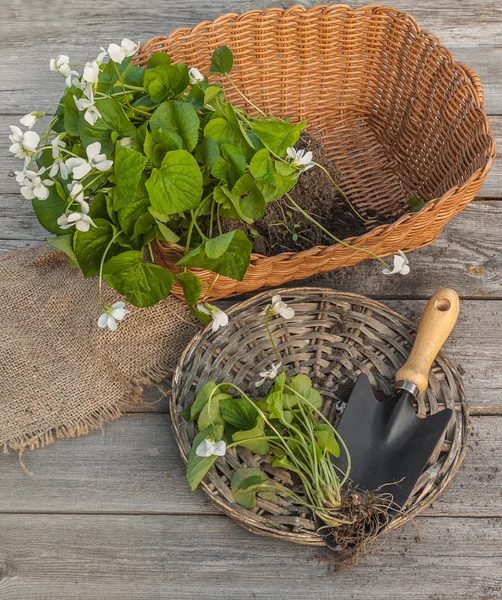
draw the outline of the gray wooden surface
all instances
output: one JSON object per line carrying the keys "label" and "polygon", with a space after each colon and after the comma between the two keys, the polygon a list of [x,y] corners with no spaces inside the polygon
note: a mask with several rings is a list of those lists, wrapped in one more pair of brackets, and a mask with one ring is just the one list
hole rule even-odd
{"label": "gray wooden surface", "polygon": [[[411,253],[412,273],[406,278],[382,278],[376,265],[370,262],[313,278],[307,282],[362,293],[378,298],[417,322],[425,299],[443,284],[457,288],[463,299],[460,320],[446,348],[462,371],[473,415],[469,454],[461,471],[441,498],[415,522],[389,536],[384,546],[353,571],[333,574],[328,553],[253,536],[217,512],[200,492],[190,493],[172,434],[166,401],[156,387],[146,393],[147,404],[131,409],[131,414],[86,437],[60,442],[44,450],[25,454],[24,460],[34,476],[25,476],[15,455],[0,456],[0,600],[94,599],[216,599],[465,600],[499,600],[502,596],[502,399],[502,259],[500,254],[502,219],[502,159],[495,164],[479,198],[447,226],[435,245]],[[56,101],[58,78],[47,70],[49,59],[61,52],[84,61],[95,55],[100,47],[125,36],[141,40],[232,11],[291,5],[291,1],[237,0],[87,0],[83,2],[56,0],[3,0],[0,24],[1,69],[0,86],[0,204],[0,253],[23,248],[43,240],[44,234],[10,174],[19,165],[8,156],[7,128],[26,112]],[[393,5],[414,15],[423,27],[439,35],[457,58],[474,66],[484,81],[487,109],[496,136],[502,140],[502,5],[492,0],[419,0],[394,0]]]}

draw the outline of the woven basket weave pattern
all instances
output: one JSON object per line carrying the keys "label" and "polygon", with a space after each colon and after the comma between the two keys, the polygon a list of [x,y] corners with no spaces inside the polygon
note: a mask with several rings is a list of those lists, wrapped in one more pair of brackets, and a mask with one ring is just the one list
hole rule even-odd
{"label": "woven basket weave pattern", "polygon": [[[446,223],[477,194],[494,159],[495,145],[483,107],[482,86],[474,71],[457,63],[434,35],[422,31],[411,16],[393,9],[369,6],[354,10],[346,6],[317,6],[307,9],[302,6],[224,15],[213,22],[204,22],[191,29],[178,29],[166,38],[155,38],[144,45],[138,58],[139,64],[145,64],[152,53],[161,50],[170,53],[174,61],[181,61],[207,72],[213,50],[224,43],[234,51],[233,79],[249,98],[264,110],[278,116],[290,116],[293,120],[308,119],[308,132],[321,137],[329,157],[339,168],[341,185],[364,216],[370,208],[381,214],[396,213],[403,215],[391,225],[381,225],[350,242],[383,256],[401,250],[408,251],[434,241]],[[317,247],[298,253],[285,253],[269,258],[254,253],[244,283],[220,276],[210,295],[212,299],[282,283],[339,267],[352,265],[366,258],[366,254],[336,244],[328,247]],[[184,250],[175,244],[156,243],[156,259],[172,269]],[[419,213],[409,213],[406,200],[411,197],[418,197],[428,202]],[[232,88],[222,81],[231,101],[253,112]],[[214,273],[194,269],[207,284],[214,280]],[[181,295],[180,287],[175,287],[174,294]]]}
{"label": "woven basket weave pattern", "polygon": [[[310,376],[323,396],[323,413],[335,424],[359,372],[367,374],[373,387],[388,396],[392,394],[395,373],[409,355],[415,331],[410,322],[379,303],[357,295],[316,288],[297,288],[279,291],[286,302],[295,308],[296,314],[292,321],[273,318],[271,325],[284,368],[290,376],[302,371]],[[179,413],[191,405],[198,391],[209,379],[218,382],[231,381],[242,388],[253,397],[266,394],[255,387],[259,374],[276,359],[260,313],[270,301],[271,292],[265,292],[229,309],[230,324],[214,334],[209,326],[196,336],[184,352],[174,378],[170,410],[176,438],[183,458],[187,458],[196,430],[195,424],[184,420]],[[235,470],[244,467],[262,467],[272,479],[293,487],[290,472],[272,467],[266,458],[255,456],[245,448],[232,448],[224,457],[219,458],[202,483],[202,488],[214,504],[244,527],[259,534],[282,538],[301,544],[322,545],[323,541],[317,533],[311,516],[303,506],[277,498],[274,502],[259,499],[257,508],[250,512],[234,503],[230,488],[230,481]],[[429,379],[429,389],[418,398],[418,413],[424,415],[451,407],[455,416],[450,422],[444,438],[434,453],[413,491],[404,513],[392,521],[389,529],[401,526],[436,499],[461,464],[467,447],[468,415],[463,385],[459,373],[444,354],[440,353],[433,366]]]}

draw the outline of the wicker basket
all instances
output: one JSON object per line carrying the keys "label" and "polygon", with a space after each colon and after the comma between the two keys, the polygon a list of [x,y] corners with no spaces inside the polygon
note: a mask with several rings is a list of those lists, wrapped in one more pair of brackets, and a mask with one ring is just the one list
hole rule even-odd
{"label": "wicker basket", "polygon": [[[290,376],[302,371],[311,377],[323,396],[323,412],[335,425],[359,372],[367,373],[373,387],[388,395],[392,393],[395,373],[408,357],[416,328],[407,320],[379,303],[361,296],[319,288],[295,288],[279,291],[286,302],[295,307],[296,315],[290,322],[276,317],[270,322],[284,367]],[[194,422],[186,422],[179,413],[191,404],[199,390],[206,381],[232,381],[254,396],[259,373],[275,359],[260,313],[270,301],[271,292],[264,292],[229,309],[230,324],[214,334],[208,326],[194,338],[184,351],[174,377],[171,401],[171,415],[176,438],[182,457],[186,461],[196,430]],[[284,500],[272,502],[259,499],[257,507],[251,512],[234,503],[229,484],[235,470],[246,466],[262,468],[273,478],[285,485],[292,485],[290,472],[272,467],[266,457],[257,457],[244,448],[234,448],[218,459],[200,486],[215,505],[245,528],[255,533],[289,540],[300,544],[323,545],[322,538],[317,534],[312,517],[304,507]],[[468,414],[463,384],[459,373],[444,354],[440,353],[432,368],[427,392],[418,398],[418,414],[434,413],[446,407],[453,409],[455,416],[413,491],[403,513],[392,521],[387,530],[401,526],[438,498],[461,464],[467,448]]]}
{"label": "wicker basket", "polygon": [[[170,53],[174,59],[207,72],[213,50],[224,43],[233,49],[235,60],[232,78],[247,96],[264,110],[278,116],[289,116],[294,120],[307,119],[309,131],[321,137],[329,156],[339,168],[341,184],[361,213],[368,217],[368,210],[401,215],[393,224],[376,226],[360,237],[350,239],[350,243],[384,256],[400,250],[409,251],[433,242],[447,222],[467,205],[479,191],[494,159],[495,145],[483,107],[483,89],[474,69],[457,63],[435,35],[422,31],[411,16],[397,10],[373,5],[353,10],[343,5],[316,5],[309,9],[298,5],[286,10],[276,9],[224,15],[212,22],[203,22],[192,29],[178,29],[166,37],[155,38],[144,45],[138,58],[139,64],[145,64],[150,54],[161,50]],[[316,247],[297,253],[284,253],[269,258],[254,253],[243,283],[220,276],[208,299],[214,299],[301,279],[311,275],[358,263],[369,256],[337,244]],[[184,249],[175,244],[155,243],[155,257],[158,262],[175,271]],[[420,213],[410,213],[406,203],[411,196],[428,201]],[[193,269],[206,285],[214,281],[215,273]],[[242,106],[243,101],[232,88],[226,88],[231,101]],[[182,297],[180,286],[175,286],[173,294]]]}

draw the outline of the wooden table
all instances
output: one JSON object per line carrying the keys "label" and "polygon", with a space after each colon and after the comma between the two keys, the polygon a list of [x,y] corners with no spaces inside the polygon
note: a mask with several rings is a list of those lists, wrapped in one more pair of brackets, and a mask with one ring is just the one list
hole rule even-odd
{"label": "wooden table", "polygon": [[[0,456],[0,596],[1,600],[93,599],[215,599],[464,600],[497,600],[502,598],[502,358],[501,346],[502,272],[502,160],[496,162],[480,197],[448,225],[435,245],[411,253],[412,274],[406,278],[383,278],[377,265],[369,261],[307,282],[365,294],[381,300],[417,321],[425,299],[441,286],[453,286],[462,296],[461,318],[446,347],[451,356],[465,371],[464,380],[473,415],[469,454],[460,472],[443,496],[413,524],[391,534],[383,547],[352,571],[334,574],[325,552],[253,536],[214,509],[201,492],[191,493],[184,479],[184,469],[172,436],[166,402],[155,387],[146,394],[148,403],[130,410],[131,414],[86,437],[61,442],[23,457],[33,476],[23,473],[15,454]],[[6,252],[36,244],[45,238],[28,203],[20,195],[12,172],[19,164],[8,155],[8,125],[30,110],[43,108],[57,99],[58,76],[48,71],[49,59],[63,53],[84,61],[94,57],[100,48],[125,36],[142,40],[231,11],[291,4],[261,0],[111,0],[53,1],[41,0],[6,0],[2,2],[0,104],[0,250]],[[425,28],[441,36],[456,58],[475,67],[485,84],[486,106],[495,135],[502,136],[502,4],[493,0],[393,1],[395,7],[411,12]]]}

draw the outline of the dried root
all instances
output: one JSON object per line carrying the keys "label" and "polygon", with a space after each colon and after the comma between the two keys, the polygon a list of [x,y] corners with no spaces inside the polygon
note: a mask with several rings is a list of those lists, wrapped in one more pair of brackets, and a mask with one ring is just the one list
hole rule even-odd
{"label": "dried root", "polygon": [[365,491],[352,487],[343,490],[340,504],[335,513],[331,510],[324,514],[321,522],[321,515],[317,515],[318,533],[322,535],[327,546],[336,554],[335,561],[339,567],[348,568],[354,567],[362,556],[374,551],[377,547],[375,541],[383,531],[389,522],[391,513],[396,511],[391,494],[385,494]]}

